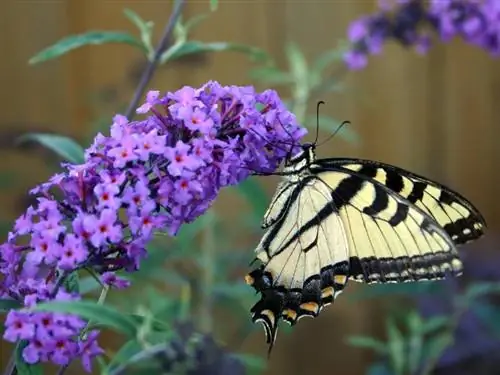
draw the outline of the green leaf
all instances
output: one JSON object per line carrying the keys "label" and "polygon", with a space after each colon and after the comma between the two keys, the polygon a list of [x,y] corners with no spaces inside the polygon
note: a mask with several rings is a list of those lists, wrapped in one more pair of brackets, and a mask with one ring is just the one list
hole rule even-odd
{"label": "green leaf", "polygon": [[245,198],[252,208],[253,214],[255,220],[261,221],[263,216],[266,211],[269,204],[269,199],[268,195],[261,184],[256,179],[252,178],[248,178],[240,183],[234,187],[235,191]]}
{"label": "green leaf", "polygon": [[433,333],[446,327],[450,324],[450,319],[449,317],[441,316],[435,316],[424,321],[422,327],[421,326],[423,335],[427,335]]}
{"label": "green leaf", "polygon": [[68,137],[55,134],[41,133],[29,133],[19,138],[17,142],[21,143],[29,141],[35,141],[50,149],[69,162],[76,164],[80,164],[84,162],[84,149],[75,141]]}
{"label": "green leaf", "polygon": [[343,92],[350,91],[350,88],[346,87],[345,83],[342,82],[336,79],[323,79],[322,77],[320,84],[316,85],[313,89],[315,92],[315,96],[320,96],[324,94],[333,93],[338,93]]}
{"label": "green leaf", "polygon": [[56,58],[67,53],[72,50],[88,45],[97,45],[107,43],[121,43],[131,45],[137,47],[146,52],[144,45],[133,36],[125,32],[111,31],[91,31],[83,34],[73,35],[63,38],[51,46],[41,51],[29,60],[29,64],[35,64]]}
{"label": "green leaf", "polygon": [[143,350],[142,346],[140,344],[136,339],[133,339],[128,341],[123,345],[120,348],[112,357],[111,361],[107,364],[106,370],[109,374],[119,366],[128,362],[130,358],[131,358],[138,353]]}
{"label": "green leaf", "polygon": [[422,355],[422,348],[424,340],[422,329],[424,323],[421,317],[418,312],[413,310],[408,314],[406,319],[409,331],[408,343],[408,369],[410,374],[414,374],[417,373],[420,363]]}
{"label": "green leaf", "polygon": [[150,329],[151,327],[152,331],[159,332],[168,332],[171,330],[171,326],[168,323],[161,320],[142,316],[143,315],[135,314],[131,314],[130,317],[134,322],[137,326],[144,325],[147,319],[151,320],[147,323],[151,323]]}
{"label": "green leaf", "polygon": [[206,43],[199,41],[188,41],[175,44],[170,48],[164,52],[160,60],[162,64],[168,61],[172,61],[181,57],[193,54],[200,53],[231,51],[241,52],[249,55],[252,60],[259,61],[264,61],[268,59],[268,56],[266,52],[258,48],[242,44],[225,42],[214,42]]}
{"label": "green leaf", "polygon": [[79,276],[77,271],[73,271],[73,272],[66,276],[63,285],[68,292],[74,292],[79,293]]}
{"label": "green leaf", "polygon": [[348,343],[352,346],[363,348],[370,349],[380,355],[384,355],[388,353],[388,349],[385,343],[375,338],[367,336],[350,336],[348,339]]}
{"label": "green leaf", "polygon": [[209,16],[205,14],[200,14],[198,15],[193,17],[187,21],[184,27],[185,28],[185,32],[188,33],[191,31],[197,26],[204,20]]}
{"label": "green leaf", "polygon": [[495,283],[481,282],[479,283],[475,283],[470,285],[466,290],[464,294],[465,299],[470,302],[475,299],[483,296],[496,293],[500,293],[500,283]]}
{"label": "green leaf", "polygon": [[404,338],[402,334],[397,327],[393,319],[389,318],[387,321],[387,327],[388,339],[387,344],[389,352],[389,358],[392,370],[397,375],[403,375],[404,371],[405,363],[405,343]]}
{"label": "green leaf", "polygon": [[292,42],[288,42],[286,45],[285,50],[288,60],[290,68],[294,81],[298,82],[298,85],[304,85],[307,83],[308,75],[308,67],[306,59],[299,47],[296,43]]}
{"label": "green leaf", "polygon": [[210,0],[210,9],[212,12],[218,9],[218,0]]}
{"label": "green leaf", "polygon": [[[323,115],[319,115],[319,125],[320,129],[326,131],[331,134],[336,131],[342,122],[334,119],[329,116]],[[343,126],[341,130],[336,134],[351,143],[359,144],[360,138],[358,134],[353,130],[352,125],[347,124]],[[317,115],[310,115],[306,117],[306,126],[312,129],[316,129]]]}
{"label": "green leaf", "polygon": [[347,49],[342,46],[342,47],[326,51],[317,58],[314,62],[312,66],[312,71],[320,77],[321,77],[324,71],[331,63],[336,62],[342,62],[343,56]]}
{"label": "green leaf", "polygon": [[425,362],[432,362],[437,359],[441,357],[445,349],[452,345],[454,340],[453,336],[453,332],[447,331],[442,334],[437,335],[429,338],[424,342],[423,352],[423,356],[422,360]]}
{"label": "green leaf", "polygon": [[140,33],[142,43],[146,50],[147,50],[148,58],[151,58],[154,54],[154,47],[152,43],[152,33],[154,25],[154,22],[150,21],[146,21],[141,18],[137,13],[130,9],[127,8],[123,10],[125,15],[138,29]]}
{"label": "green leaf", "polygon": [[39,364],[32,365],[25,362],[22,354],[24,349],[28,344],[27,340],[22,340],[17,344],[15,351],[15,362],[17,373],[17,375],[43,375],[43,367]]}
{"label": "green leaf", "polygon": [[41,311],[62,312],[77,315],[96,324],[114,329],[129,336],[134,336],[137,332],[137,326],[133,318],[128,315],[108,306],[103,305],[99,305],[94,302],[86,301],[51,301],[51,302],[39,304],[31,309],[33,311]]}
{"label": "green leaf", "polygon": [[480,319],[481,323],[489,329],[489,331],[497,337],[500,337],[500,325],[498,324],[500,319],[500,310],[498,307],[494,306],[489,303],[481,302],[483,303],[476,303],[471,305],[471,311]]}
{"label": "green leaf", "polygon": [[0,312],[7,312],[13,309],[17,309],[22,307],[23,305],[17,301],[12,299],[0,299]]}
{"label": "green leaf", "polygon": [[275,67],[271,66],[264,66],[255,68],[249,71],[250,78],[256,80],[260,81],[265,82],[272,85],[289,85],[293,83],[294,79],[292,75],[288,72],[284,72]]}

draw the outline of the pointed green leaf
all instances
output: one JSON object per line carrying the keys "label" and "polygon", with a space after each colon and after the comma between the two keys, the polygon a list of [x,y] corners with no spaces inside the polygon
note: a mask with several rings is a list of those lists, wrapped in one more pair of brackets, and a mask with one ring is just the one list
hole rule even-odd
{"label": "pointed green leaf", "polygon": [[208,15],[204,14],[200,14],[193,17],[186,22],[184,28],[185,26],[186,33],[188,33],[190,32],[204,20],[208,18]]}
{"label": "pointed green leaf", "polygon": [[500,319],[500,308],[496,307],[489,303],[483,302],[479,303],[475,303],[471,305],[471,310],[480,320],[483,325],[488,328],[491,333],[497,337],[500,337],[500,327],[498,323]]}
{"label": "pointed green leaf", "polygon": [[99,367],[100,373],[100,375],[109,375],[109,373],[107,370],[108,365],[107,365],[106,361],[103,357],[102,355],[96,357],[96,361]]}
{"label": "pointed green leaf", "polygon": [[112,307],[103,305],[99,305],[94,302],[86,301],[53,301],[50,302],[39,304],[31,309],[33,311],[41,311],[62,312],[77,315],[96,324],[114,329],[129,336],[134,336],[137,332],[137,326],[134,320],[128,314],[120,312]]}
{"label": "pointed green leaf", "polygon": [[422,328],[422,332],[425,336],[426,335],[430,334],[447,327],[450,323],[450,319],[449,317],[441,316],[435,316],[424,321]]}
{"label": "pointed green leaf", "polygon": [[295,81],[303,84],[307,82],[308,72],[308,67],[306,59],[304,55],[297,44],[293,42],[288,42],[285,48],[285,51],[289,62],[290,70]]}
{"label": "pointed green leaf", "polygon": [[336,62],[342,62],[343,56],[347,49],[343,45],[342,47],[329,50],[320,55],[314,62],[312,66],[312,71],[316,73],[321,77],[324,71],[331,63]]}
{"label": "pointed green leaf", "polygon": [[78,143],[71,139],[71,138],[55,134],[39,133],[29,133],[19,138],[17,142],[22,143],[29,141],[35,141],[50,149],[69,162],[77,164],[80,164],[84,162],[84,150]]}
{"label": "pointed green leaf", "polygon": [[375,338],[367,336],[350,336],[348,339],[348,343],[352,346],[363,348],[370,349],[380,355],[384,355],[388,353],[388,349],[385,343]]}
{"label": "pointed green leaf", "polygon": [[137,47],[146,52],[147,52],[142,43],[133,36],[125,32],[107,31],[91,31],[83,34],[73,35],[63,38],[51,46],[41,51],[29,60],[29,64],[35,64],[59,57],[74,49],[89,45],[97,45],[107,43],[123,43]]}
{"label": "pointed green leaf", "polygon": [[152,33],[154,25],[154,22],[150,21],[146,21],[141,18],[137,13],[130,9],[127,8],[123,10],[126,17],[137,27],[139,31],[141,36],[141,40],[143,45],[147,51],[149,58],[154,54],[154,48],[152,42]]}
{"label": "pointed green leaf", "polygon": [[25,348],[28,344],[27,340],[22,340],[17,344],[15,351],[15,363],[16,367],[17,375],[43,375],[43,369],[41,364],[36,364],[32,365],[25,362],[22,354]]}
{"label": "pointed green leaf", "polygon": [[23,305],[17,301],[12,299],[0,299],[0,312],[7,312],[13,309],[17,309],[22,307]]}
{"label": "pointed green leaf", "polygon": [[406,319],[408,327],[409,332],[408,343],[408,369],[410,374],[414,374],[417,372],[421,362],[422,352],[422,348],[424,340],[422,329],[424,323],[421,317],[417,311],[413,310],[408,314]]}
{"label": "pointed green leaf", "polygon": [[143,316],[138,314],[131,314],[130,317],[138,327],[145,324],[147,319],[151,321],[146,322],[150,325],[150,329],[151,327],[152,332],[170,332],[171,328],[171,326],[166,322],[158,319],[146,317]]}
{"label": "pointed green leaf", "polygon": [[388,339],[387,343],[389,351],[389,360],[393,371],[395,375],[403,375],[405,368],[405,343],[404,338],[402,334],[397,327],[393,319],[388,319],[387,323],[387,327]]}
{"label": "pointed green leaf", "polygon": [[106,372],[110,373],[115,370],[118,366],[122,365],[128,362],[128,360],[138,353],[143,350],[142,345],[135,339],[133,339],[128,341],[113,355],[111,360],[106,367]]}
{"label": "pointed green leaf", "polygon": [[431,363],[435,360],[439,359],[443,354],[445,349],[452,345],[454,340],[453,336],[453,332],[447,331],[440,334],[429,338],[424,342],[423,353],[423,357],[422,359],[424,362]]}
{"label": "pointed green leaf", "polygon": [[353,91],[345,85],[345,83],[337,79],[325,79],[321,78],[321,82],[313,87],[312,90],[314,90],[316,96],[320,96],[324,94],[335,93],[341,93],[348,91]]}
{"label": "pointed green leaf", "polygon": [[465,291],[464,298],[470,302],[476,298],[491,294],[500,293],[500,283],[478,282],[480,283],[474,283],[469,286]]}
{"label": "pointed green leaf", "polygon": [[256,80],[267,83],[273,85],[289,85],[293,83],[294,79],[292,75],[288,72],[284,72],[275,67],[270,66],[268,67],[260,67],[250,70],[249,74],[250,78]]}
{"label": "pointed green leaf", "polygon": [[266,52],[258,48],[242,44],[225,42],[214,42],[206,43],[199,41],[187,41],[182,43],[176,44],[164,52],[160,60],[162,64],[168,61],[171,61],[179,58],[185,56],[198,53],[204,53],[230,51],[241,52],[248,55],[252,60],[259,61],[264,61],[268,59],[268,56]]}

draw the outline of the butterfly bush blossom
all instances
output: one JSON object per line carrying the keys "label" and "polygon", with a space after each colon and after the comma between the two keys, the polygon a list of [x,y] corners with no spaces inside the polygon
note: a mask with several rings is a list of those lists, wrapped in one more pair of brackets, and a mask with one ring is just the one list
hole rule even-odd
{"label": "butterfly bush blossom", "polygon": [[[146,246],[156,230],[163,230],[175,235],[182,224],[192,222],[208,209],[222,187],[237,184],[254,172],[273,172],[288,153],[297,151],[298,143],[307,131],[296,123],[295,116],[287,110],[275,91],[269,90],[257,94],[252,87],[222,86],[215,82],[209,82],[200,88],[185,87],[161,97],[159,91],[150,91],[144,104],[137,109],[137,113],[148,115],[144,120],[129,122],[125,116],[115,115],[109,137],[98,134],[90,148],[85,151],[85,163],[80,165],[64,164],[64,171],[29,192],[38,200],[17,221],[0,251],[0,298],[16,301],[27,309],[41,302],[52,300],[64,301],[81,299],[67,283],[68,276],[76,270],[86,268],[99,275],[102,283],[117,288],[126,288],[129,282],[115,274],[120,270],[131,272],[139,268],[141,259],[147,255]],[[39,312],[22,309],[10,311],[6,317],[4,339],[11,342],[24,341],[23,357],[29,363],[49,361],[62,366],[79,357],[87,371],[91,371],[90,360],[103,352],[97,342],[98,331],[86,331],[86,321],[71,314]]]}
{"label": "butterfly bush blossom", "polygon": [[480,47],[496,57],[500,55],[500,2],[496,0],[432,0],[428,1],[416,0],[380,0],[380,10],[373,14],[364,16],[352,22],[348,29],[348,39],[353,47],[343,56],[346,63],[352,70],[363,69],[367,64],[369,55],[381,53],[384,42],[391,39],[407,47],[413,47],[417,52],[425,54],[431,45],[431,35],[436,34],[442,42],[448,42],[458,36],[467,43]]}

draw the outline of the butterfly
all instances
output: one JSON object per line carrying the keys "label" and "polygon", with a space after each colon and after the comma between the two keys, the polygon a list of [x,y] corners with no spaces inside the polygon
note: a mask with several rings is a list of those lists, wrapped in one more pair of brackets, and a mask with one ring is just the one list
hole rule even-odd
{"label": "butterfly", "polygon": [[251,308],[252,320],[263,324],[270,353],[275,342],[280,318],[293,326],[303,316],[315,317],[342,292],[349,280],[365,283],[392,283],[442,279],[446,276],[460,276],[463,268],[457,249],[459,245],[481,238],[487,225],[480,212],[462,195],[435,181],[392,165],[370,160],[351,158],[335,158],[317,159],[315,152],[317,142],[302,144],[298,153],[286,159],[282,173],[283,180],[278,186],[262,221],[262,228],[266,230],[255,251],[259,266],[246,275],[245,279],[260,295],[260,300]]}

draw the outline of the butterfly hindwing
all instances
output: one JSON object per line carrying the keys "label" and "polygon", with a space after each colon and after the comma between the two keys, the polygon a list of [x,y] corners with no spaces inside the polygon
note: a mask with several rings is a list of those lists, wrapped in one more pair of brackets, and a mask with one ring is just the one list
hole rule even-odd
{"label": "butterfly hindwing", "polygon": [[286,181],[282,181],[278,186],[269,206],[264,215],[261,226],[264,229],[266,229],[287,215],[288,209],[289,204],[295,199],[299,192],[293,188],[300,182],[293,183]]}
{"label": "butterfly hindwing", "polygon": [[292,325],[303,316],[317,316],[324,306],[330,304],[341,291],[347,281],[348,261],[347,237],[340,217],[331,201],[330,188],[312,175],[294,186],[288,199],[286,220],[280,220],[270,227],[261,240],[256,250],[256,256],[262,263],[261,267],[251,272],[247,277],[247,282],[262,294],[260,301],[256,303],[252,309],[252,320],[262,322],[266,332],[267,340],[271,347],[275,340],[278,322],[282,318]]}

